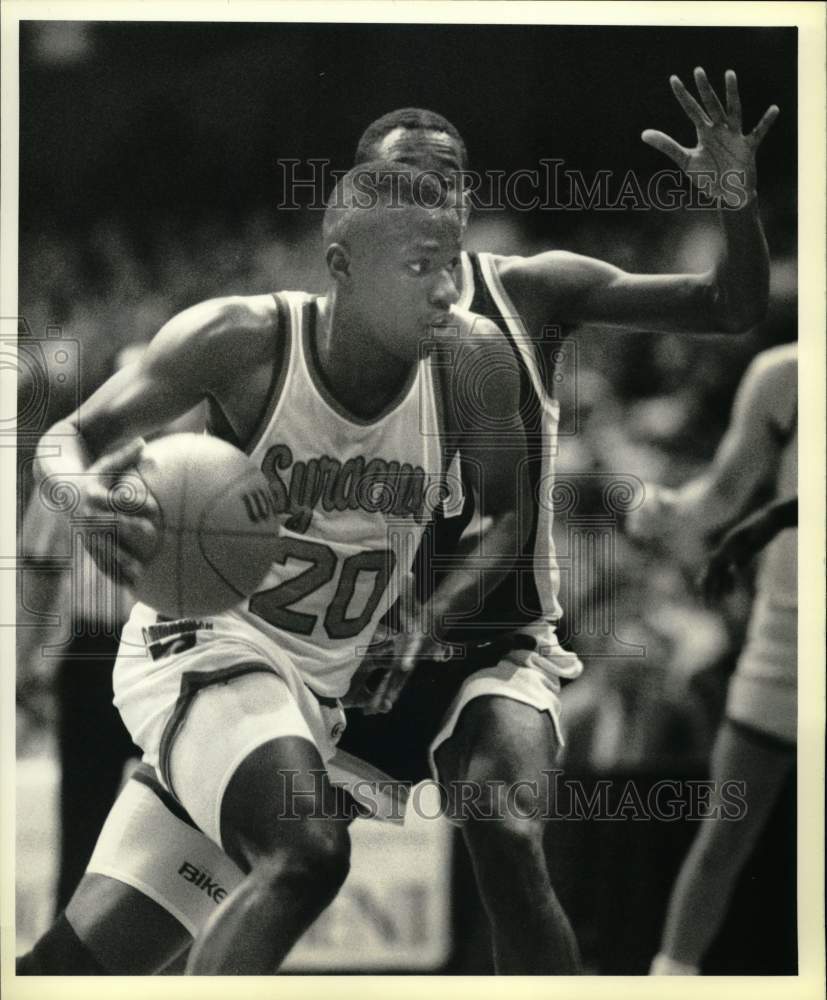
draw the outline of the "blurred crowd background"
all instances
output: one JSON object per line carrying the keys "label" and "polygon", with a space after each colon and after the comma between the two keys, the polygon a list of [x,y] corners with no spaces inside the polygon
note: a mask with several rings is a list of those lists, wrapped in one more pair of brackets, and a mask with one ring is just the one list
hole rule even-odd
{"label": "blurred crowd background", "polygon": [[[735,388],[748,362],[761,348],[796,339],[796,35],[794,29],[531,27],[27,22],[21,26],[19,311],[22,335],[36,341],[50,328],[79,346],[78,380],[52,381],[41,416],[41,431],[95,389],[114,369],[124,349],[145,343],[172,314],[207,297],[290,288],[321,290],[318,211],[280,211],[280,159],[327,158],[335,170],[350,167],[357,138],[372,119],[395,107],[413,105],[439,110],[461,130],[476,170],[536,169],[542,157],[554,157],[589,179],[602,169],[621,179],[630,169],[643,179],[671,164],[638,139],[643,128],[658,128],[688,145],[693,132],[667,86],[670,72],[690,81],[693,66],[702,64],[717,88],[730,66],[738,72],[747,128],[774,102],[783,113],[759,154],[759,192],[773,262],[769,319],[744,337],[685,338],[585,328],[567,336],[559,477],[581,485],[620,473],[669,484],[684,482],[709,461],[726,424]],[[684,567],[633,548],[602,520],[612,539],[612,563],[563,573],[564,638],[586,661],[586,673],[565,691],[570,773],[582,776],[702,777],[749,607],[748,585],[711,610],[694,593],[692,559]],[[599,972],[642,972],[656,942],[668,888],[692,831],[683,824],[554,824],[552,856],[590,967]],[[636,271],[702,270],[718,247],[714,212],[595,209],[479,212],[470,224],[467,248],[525,254],[556,247],[586,253]],[[794,899],[790,891],[795,811],[792,787],[751,866],[711,971],[790,972],[795,964]],[[49,719],[21,710],[17,735],[21,758],[55,753]],[[471,919],[452,959],[454,971],[485,971],[484,930]],[[458,912],[472,913],[468,871],[456,864],[454,901]],[[20,438],[20,468],[24,485],[36,433]],[[761,928],[749,917],[758,900],[779,903]],[[584,513],[600,520],[599,491],[581,490]],[[569,523],[559,519],[557,547],[565,556],[573,545]],[[36,388],[21,369],[18,403],[23,410]],[[608,643],[603,621],[616,623]]]}

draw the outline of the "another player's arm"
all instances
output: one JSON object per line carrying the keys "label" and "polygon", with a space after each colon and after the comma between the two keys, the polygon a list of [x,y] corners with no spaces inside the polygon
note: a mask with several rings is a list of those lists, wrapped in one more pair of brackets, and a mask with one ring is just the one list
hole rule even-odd
{"label": "another player's arm", "polygon": [[659,131],[645,130],[642,139],[672,159],[695,183],[706,177],[704,190],[724,198],[732,205],[717,209],[724,243],[718,261],[702,274],[632,274],[605,262],[570,253],[552,251],[529,258],[503,259],[499,271],[517,305],[534,302],[547,320],[571,326],[593,323],[612,327],[663,332],[742,333],[761,321],[767,312],[769,289],[769,255],[758,209],[755,151],[778,115],[778,107],[770,107],[751,134],[742,134],[741,109],[735,73],[726,73],[727,107],[722,105],[701,68],[694,73],[702,104],[695,100],[676,76],[670,79],[673,92],[697,131],[697,146],[687,149]]}
{"label": "another player's arm", "polygon": [[790,409],[795,393],[794,381],[788,379],[783,369],[763,355],[756,358],[749,367],[737,391],[730,422],[707,472],[676,490],[649,487],[649,495],[639,509],[631,513],[627,521],[627,529],[632,536],[644,540],[674,537],[684,531],[692,532],[698,537],[711,539],[745,515],[762,487],[770,484],[777,471],[788,416],[779,412],[781,408]]}
{"label": "another player's arm", "polygon": [[[117,372],[76,411],[45,434],[39,443],[35,474],[41,480],[50,477],[68,482],[80,492],[80,508],[88,517],[111,513],[108,496],[114,480],[136,462],[142,446],[141,436],[161,428],[212,394],[220,398],[229,379],[238,378],[240,365],[254,364],[262,342],[261,331],[272,326],[272,299],[268,296],[215,299],[187,309],[164,325],[138,362]],[[119,515],[119,543],[118,564],[124,580],[130,582],[140,570],[140,562],[154,546],[157,507],[150,496],[141,513]],[[50,454],[56,442],[61,445],[57,455]]]}
{"label": "another player's arm", "polygon": [[798,496],[793,496],[768,503],[749,515],[726,533],[710,557],[698,583],[708,603],[715,604],[726,591],[733,585],[738,573],[744,569],[780,531],[798,526]]}

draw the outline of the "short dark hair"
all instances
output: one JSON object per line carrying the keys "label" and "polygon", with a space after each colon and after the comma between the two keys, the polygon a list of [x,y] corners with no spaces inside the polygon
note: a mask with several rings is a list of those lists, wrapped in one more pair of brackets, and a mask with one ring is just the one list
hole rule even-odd
{"label": "short dark hair", "polygon": [[469,164],[466,146],[459,132],[452,123],[438,113],[426,109],[416,108],[402,108],[390,112],[373,121],[364,131],[358,143],[354,162],[358,165],[374,158],[376,147],[387,134],[398,128],[413,130],[426,130],[446,133],[456,142],[460,153],[460,167],[465,170]]}
{"label": "short dark hair", "polygon": [[384,204],[392,207],[415,206],[431,210],[438,209],[455,211],[455,207],[439,178],[431,171],[419,171],[399,161],[377,159],[358,164],[340,179],[327,201],[323,227],[323,237],[326,245],[344,240],[351,223],[358,213]]}

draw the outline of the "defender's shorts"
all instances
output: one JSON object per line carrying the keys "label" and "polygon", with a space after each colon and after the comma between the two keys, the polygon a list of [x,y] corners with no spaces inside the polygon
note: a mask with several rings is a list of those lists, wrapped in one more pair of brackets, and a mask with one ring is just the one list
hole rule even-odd
{"label": "defender's shorts", "polygon": [[434,755],[439,746],[451,737],[461,714],[466,705],[476,698],[484,696],[499,696],[525,704],[548,713],[553,725],[559,752],[565,745],[560,717],[561,713],[560,693],[562,677],[576,677],[582,670],[582,665],[576,655],[561,648],[553,628],[544,625],[541,632],[533,636],[535,648],[520,648],[521,632],[515,636],[512,648],[506,650],[495,664],[474,671],[462,683],[429,747],[429,760],[432,776],[439,781]]}
{"label": "defender's shorts", "polygon": [[[434,777],[434,751],[453,734],[463,708],[477,697],[494,695],[521,702],[549,714],[559,745],[564,742],[560,716],[559,692],[562,680],[576,678],[582,671],[582,664],[574,654],[561,647],[552,622],[539,622],[515,632],[498,634],[488,642],[465,643],[464,655],[441,662],[429,661],[418,665],[402,691],[393,712],[382,715],[364,715],[357,711],[349,712],[348,725],[339,747],[375,765],[398,780],[414,784]],[[464,640],[451,637],[449,641],[459,646]]]}

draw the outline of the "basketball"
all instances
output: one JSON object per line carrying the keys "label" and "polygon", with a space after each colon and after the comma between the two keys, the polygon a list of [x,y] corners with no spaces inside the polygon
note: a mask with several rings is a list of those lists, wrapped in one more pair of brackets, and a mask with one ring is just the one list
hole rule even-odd
{"label": "basketball", "polygon": [[280,523],[265,476],[241,450],[213,436],[183,433],[160,438],[146,445],[136,468],[143,482],[159,503],[160,515],[158,547],[132,591],[137,598],[163,614],[175,618],[214,614],[229,609],[255,592],[273,561]]}

